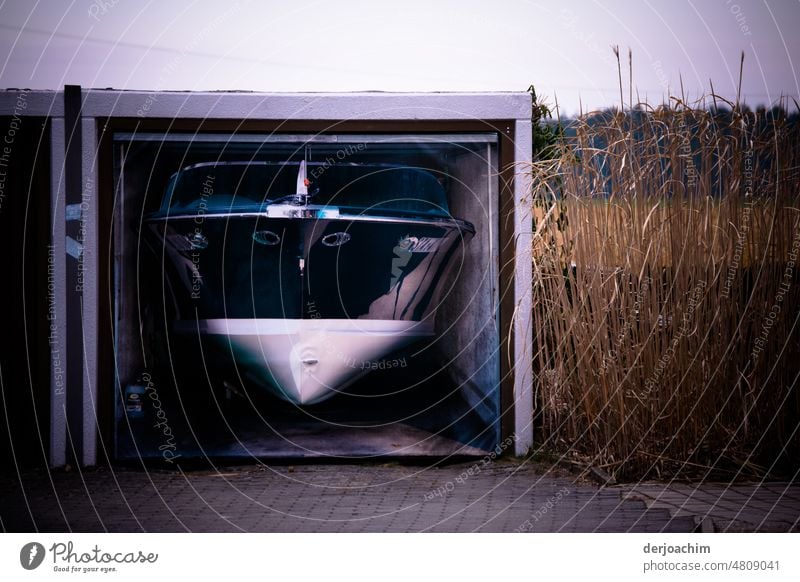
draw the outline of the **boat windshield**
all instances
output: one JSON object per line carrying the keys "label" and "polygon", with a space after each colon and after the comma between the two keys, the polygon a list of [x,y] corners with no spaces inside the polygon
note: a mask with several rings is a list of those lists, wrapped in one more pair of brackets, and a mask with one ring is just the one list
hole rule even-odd
{"label": "boat windshield", "polygon": [[298,172],[304,171],[309,195],[308,203],[315,205],[330,205],[359,212],[416,214],[439,216],[450,216],[445,189],[432,172],[414,167],[385,164],[331,164],[309,162],[304,169],[298,162],[277,163],[271,162],[220,162],[195,164],[173,175],[166,190],[161,212],[172,214],[201,211],[205,213],[239,211],[263,211],[268,204],[292,201],[297,192]]}

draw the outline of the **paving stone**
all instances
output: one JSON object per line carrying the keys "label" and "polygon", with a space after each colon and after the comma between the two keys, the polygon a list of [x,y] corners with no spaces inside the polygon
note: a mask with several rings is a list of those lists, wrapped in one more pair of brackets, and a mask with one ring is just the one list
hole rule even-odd
{"label": "paving stone", "polygon": [[668,510],[671,516],[690,516],[699,524],[705,520],[710,521],[715,531],[760,531],[779,532],[800,531],[800,503],[796,502],[800,494],[800,483],[753,483],[733,484],[706,483],[690,486],[683,484],[640,483],[635,485],[623,485],[615,487],[624,498],[641,500],[652,508],[662,508]]}
{"label": "paving stone", "polygon": [[646,484],[601,488],[594,484],[576,481],[570,474],[553,474],[521,462],[498,462],[464,478],[474,462],[434,468],[390,465],[321,465],[225,467],[214,470],[172,472],[116,467],[70,473],[23,473],[21,482],[14,476],[0,476],[0,522],[6,531],[69,531],[226,532],[231,531],[276,532],[371,532],[395,531],[566,532],[691,532],[708,515],[716,529],[782,531],[796,530],[800,507],[800,488],[794,484],[747,484],[738,489],[722,485]]}

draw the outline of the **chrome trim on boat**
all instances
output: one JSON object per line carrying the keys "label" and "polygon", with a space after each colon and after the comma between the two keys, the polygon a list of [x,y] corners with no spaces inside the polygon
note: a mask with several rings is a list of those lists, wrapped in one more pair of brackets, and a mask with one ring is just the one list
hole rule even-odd
{"label": "chrome trim on boat", "polygon": [[[439,219],[431,218],[424,219],[401,217],[390,217],[371,215],[340,214],[336,217],[320,216],[321,219],[360,222],[389,223],[397,224],[410,223],[418,225],[433,226],[444,228],[451,228],[456,224],[460,229],[475,234],[475,228],[471,223],[457,218],[443,218]],[[232,212],[206,213],[202,215],[204,220],[212,218],[251,218],[255,217],[270,218],[276,218],[265,212],[243,211],[245,212]],[[147,222],[163,222],[177,220],[195,220],[197,216],[196,212],[191,214],[179,214],[167,216],[152,216],[146,219]],[[282,216],[281,218],[293,219],[294,218],[307,219],[309,216]],[[291,206],[296,209],[312,208],[312,204],[306,207],[300,206]]]}

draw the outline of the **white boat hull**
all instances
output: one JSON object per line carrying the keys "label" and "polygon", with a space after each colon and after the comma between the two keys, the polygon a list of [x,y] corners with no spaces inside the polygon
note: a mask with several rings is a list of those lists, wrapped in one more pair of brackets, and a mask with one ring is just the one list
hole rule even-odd
{"label": "white boat hull", "polygon": [[400,320],[332,319],[208,319],[195,322],[178,322],[178,331],[200,333],[230,351],[236,362],[244,367],[249,378],[267,387],[278,396],[293,403],[304,405],[319,403],[333,396],[370,371],[407,366],[405,359],[385,359],[390,354],[420,339],[433,337],[433,321],[419,322]]}

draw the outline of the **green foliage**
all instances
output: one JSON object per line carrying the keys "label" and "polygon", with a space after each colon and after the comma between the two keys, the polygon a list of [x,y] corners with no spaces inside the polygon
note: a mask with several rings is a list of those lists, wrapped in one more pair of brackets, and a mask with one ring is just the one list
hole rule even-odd
{"label": "green foliage", "polygon": [[549,106],[541,99],[537,95],[534,86],[530,85],[527,91],[531,94],[532,106],[532,150],[534,159],[541,160],[547,160],[559,158],[558,148],[558,144],[563,135],[563,129],[560,123],[547,122],[552,119],[552,112]]}

